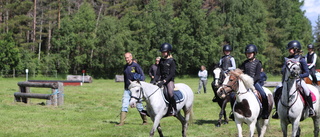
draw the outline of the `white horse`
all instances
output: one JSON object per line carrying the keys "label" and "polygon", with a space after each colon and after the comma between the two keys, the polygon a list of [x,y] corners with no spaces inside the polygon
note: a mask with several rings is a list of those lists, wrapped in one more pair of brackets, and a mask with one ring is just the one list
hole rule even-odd
{"label": "white horse", "polygon": [[[160,136],[163,137],[162,131],[160,125],[160,120],[165,116],[166,116],[168,109],[168,105],[165,100],[164,97],[162,90],[157,86],[149,83],[144,82],[132,81],[128,89],[132,92],[130,104],[131,107],[135,107],[137,101],[141,99],[142,98],[144,98],[147,104],[147,111],[154,124],[150,132],[150,137],[154,135],[155,130],[157,129]],[[194,97],[192,89],[187,85],[182,83],[177,83],[179,84],[175,84],[175,87],[180,90],[183,96],[184,96],[184,100],[181,102],[177,103],[177,119],[181,122],[182,126],[182,137],[186,137],[186,133],[188,126],[188,121],[192,119],[192,115],[193,113],[192,109]],[[180,112],[181,108],[184,112],[184,117],[183,117]]]}
{"label": "white horse", "polygon": [[[241,70],[237,69],[235,71],[231,71],[229,76],[227,76],[224,82],[224,84],[218,91],[220,97],[225,97],[228,93],[233,91],[236,92],[236,101],[233,107],[233,111],[235,119],[235,121],[238,131],[238,137],[242,137],[242,124],[245,123],[249,126],[250,130],[250,134],[249,135],[250,137],[254,136],[255,127],[257,127],[258,135],[259,137],[263,137],[266,131],[270,119],[263,119],[259,116],[262,111],[260,108],[260,104],[257,97],[256,96],[253,92],[254,88],[253,84],[253,80],[249,75],[243,74]],[[268,98],[269,105],[268,109],[269,113],[271,112],[273,105],[273,96],[270,90],[264,87],[263,88]]]}
{"label": "white horse", "polygon": [[[298,60],[290,60],[286,59],[286,67],[284,77],[282,93],[280,100],[278,103],[278,112],[281,124],[283,135],[285,137],[287,136],[287,128],[288,124],[292,124],[292,137],[300,136],[300,125],[299,127],[300,121],[301,121],[308,117],[309,114],[308,107],[305,107],[303,98],[301,97],[300,92],[298,87],[297,89],[297,77],[300,73],[301,69],[300,68],[300,64]],[[313,103],[313,107],[315,111],[316,116],[312,117],[314,126],[314,137],[318,137],[319,127],[319,92],[317,88],[313,86],[308,84],[307,87],[308,85],[309,90],[313,92],[317,100]]]}

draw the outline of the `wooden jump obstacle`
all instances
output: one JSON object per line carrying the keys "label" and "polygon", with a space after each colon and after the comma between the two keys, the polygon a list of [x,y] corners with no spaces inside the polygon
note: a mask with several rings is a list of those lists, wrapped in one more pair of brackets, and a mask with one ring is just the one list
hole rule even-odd
{"label": "wooden jump obstacle", "polygon": [[82,81],[75,81],[61,80],[28,80],[28,82],[44,83],[49,83],[62,82],[63,84],[63,86],[82,86]]}
{"label": "wooden jump obstacle", "polygon": [[83,81],[85,83],[92,83],[93,81],[92,77],[87,75],[84,76],[80,75],[67,75],[67,80],[70,81]]}
{"label": "wooden jump obstacle", "polygon": [[[64,92],[63,83],[61,82],[42,83],[31,82],[18,82],[18,86],[20,87],[20,92],[16,92],[14,93],[15,101],[17,102],[21,102],[28,103],[30,98],[47,99],[47,105],[58,106],[63,105],[64,101]],[[30,93],[30,87],[47,88],[51,88],[52,90],[52,94],[46,94]]]}

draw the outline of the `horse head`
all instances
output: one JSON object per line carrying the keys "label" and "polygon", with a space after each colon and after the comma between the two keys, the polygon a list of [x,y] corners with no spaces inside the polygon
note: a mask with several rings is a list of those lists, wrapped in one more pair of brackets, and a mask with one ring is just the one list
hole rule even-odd
{"label": "horse head", "polygon": [[286,62],[285,78],[285,80],[291,79],[295,79],[300,76],[298,75],[301,74],[301,65],[299,61],[299,59],[291,59],[285,58]]}
{"label": "horse head", "polygon": [[224,98],[231,92],[238,92],[239,90],[239,86],[240,82],[243,83],[245,88],[248,89],[255,89],[253,85],[254,83],[253,78],[250,77],[250,76],[243,73],[242,70],[238,69],[234,69],[236,70],[230,71],[229,76],[227,76],[223,83],[223,85],[217,92],[220,98]]}
{"label": "horse head", "polygon": [[128,88],[131,92],[131,96],[130,105],[132,108],[135,107],[136,107],[136,103],[142,99],[143,95],[142,91],[143,93],[142,87],[140,81],[130,81],[130,84]]}
{"label": "horse head", "polygon": [[216,87],[220,87],[222,84],[226,76],[226,75],[221,68],[218,67],[213,70],[214,78],[214,86]]}

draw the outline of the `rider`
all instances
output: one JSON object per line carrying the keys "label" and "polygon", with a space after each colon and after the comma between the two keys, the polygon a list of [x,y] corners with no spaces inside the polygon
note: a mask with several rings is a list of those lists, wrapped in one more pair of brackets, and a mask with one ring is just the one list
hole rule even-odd
{"label": "rider", "polygon": [[[172,49],[172,45],[168,43],[163,43],[160,48],[160,52],[162,53],[162,57],[160,60],[156,75],[155,74],[155,79],[158,80],[159,80],[157,84],[157,85],[160,89],[163,85],[166,86],[169,94],[169,104],[168,115],[170,115],[175,116],[177,112],[176,103],[173,92],[174,92],[174,80],[176,68],[176,63],[171,53]],[[160,81],[159,79],[160,76]]]}
{"label": "rider", "polygon": [[[229,45],[224,45],[223,48],[224,57],[223,55],[219,61],[219,67],[223,69],[222,70],[226,73],[227,73],[231,70],[232,70],[236,69],[236,65],[234,57],[230,55],[232,50],[233,50],[231,46]],[[213,102],[217,102],[217,93],[218,92],[214,91],[215,96],[212,100]]]}
{"label": "rider", "polygon": [[245,52],[247,59],[241,64],[240,69],[243,70],[244,73],[252,77],[254,81],[254,85],[255,89],[259,92],[262,98],[262,119],[268,119],[269,115],[268,108],[268,100],[266,94],[263,89],[261,85],[259,84],[262,65],[261,61],[259,60],[255,57],[257,53],[258,50],[256,46],[252,44],[246,45]]}
{"label": "rider", "polygon": [[[304,80],[303,80],[304,78],[309,76],[309,70],[306,62],[303,56],[301,56],[302,51],[301,50],[301,45],[299,41],[295,40],[288,42],[287,48],[289,53],[288,59],[299,59],[299,61],[301,65],[302,72],[299,76],[299,78],[301,85],[304,91],[304,94],[306,95],[303,96],[306,101],[309,108],[309,117],[314,116],[314,113],[312,100],[310,92]],[[279,118],[277,111],[277,105],[281,95],[281,93],[275,93],[274,102],[275,100],[276,108],[276,113],[271,117],[276,119]],[[286,66],[286,62],[285,62],[282,68],[282,69],[283,74]],[[277,92],[281,92],[281,90],[277,90]]]}
{"label": "rider", "polygon": [[316,70],[315,70],[316,68],[315,67],[316,65],[317,55],[314,51],[314,45],[310,44],[306,47],[308,48],[308,52],[305,57],[308,66],[309,72],[312,78],[313,83],[312,81],[312,83],[315,85],[319,85],[317,83],[317,78],[315,74]]}

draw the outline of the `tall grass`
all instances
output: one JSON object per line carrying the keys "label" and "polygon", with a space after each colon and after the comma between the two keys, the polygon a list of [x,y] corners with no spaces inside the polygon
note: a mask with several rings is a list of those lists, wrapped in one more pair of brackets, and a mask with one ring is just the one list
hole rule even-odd
{"label": "tall grass", "polygon": [[[0,78],[0,84],[1,88],[0,95],[0,137],[39,137],[87,137],[91,136],[98,137],[120,136],[141,137],[148,136],[153,122],[148,118],[149,125],[141,125],[142,121],[136,109],[129,109],[125,125],[118,127],[113,126],[119,121],[119,116],[123,91],[123,83],[112,80],[93,80],[93,83],[86,83],[82,86],[68,86],[64,87],[65,93],[65,101],[63,106],[56,107],[39,105],[46,100],[32,99],[30,104],[26,104],[14,102],[13,92],[18,92],[17,82],[26,80],[23,78]],[[213,94],[210,84],[213,81],[210,78],[207,86],[208,90],[207,94],[199,94],[195,94],[194,106],[193,110],[194,114],[194,122],[189,127],[187,135],[192,137],[215,136],[237,136],[237,130],[234,121],[229,121],[229,124],[218,127],[214,125],[217,121],[219,112],[219,106],[211,101]],[[161,126],[165,136],[181,136],[181,124],[176,118],[172,117],[161,119]],[[282,136],[279,120],[271,120],[269,128],[265,136],[269,137]],[[302,136],[312,136],[313,126],[310,118],[301,123],[302,131]],[[181,79],[177,78],[175,83],[185,83],[191,87],[195,93],[198,87],[198,78],[187,78]],[[50,89],[44,88],[31,88],[31,92],[38,93],[50,94]],[[248,129],[247,125],[243,125],[244,135],[248,135]],[[230,106],[228,103],[227,112],[230,113]],[[158,136],[157,131],[155,136]]]}

